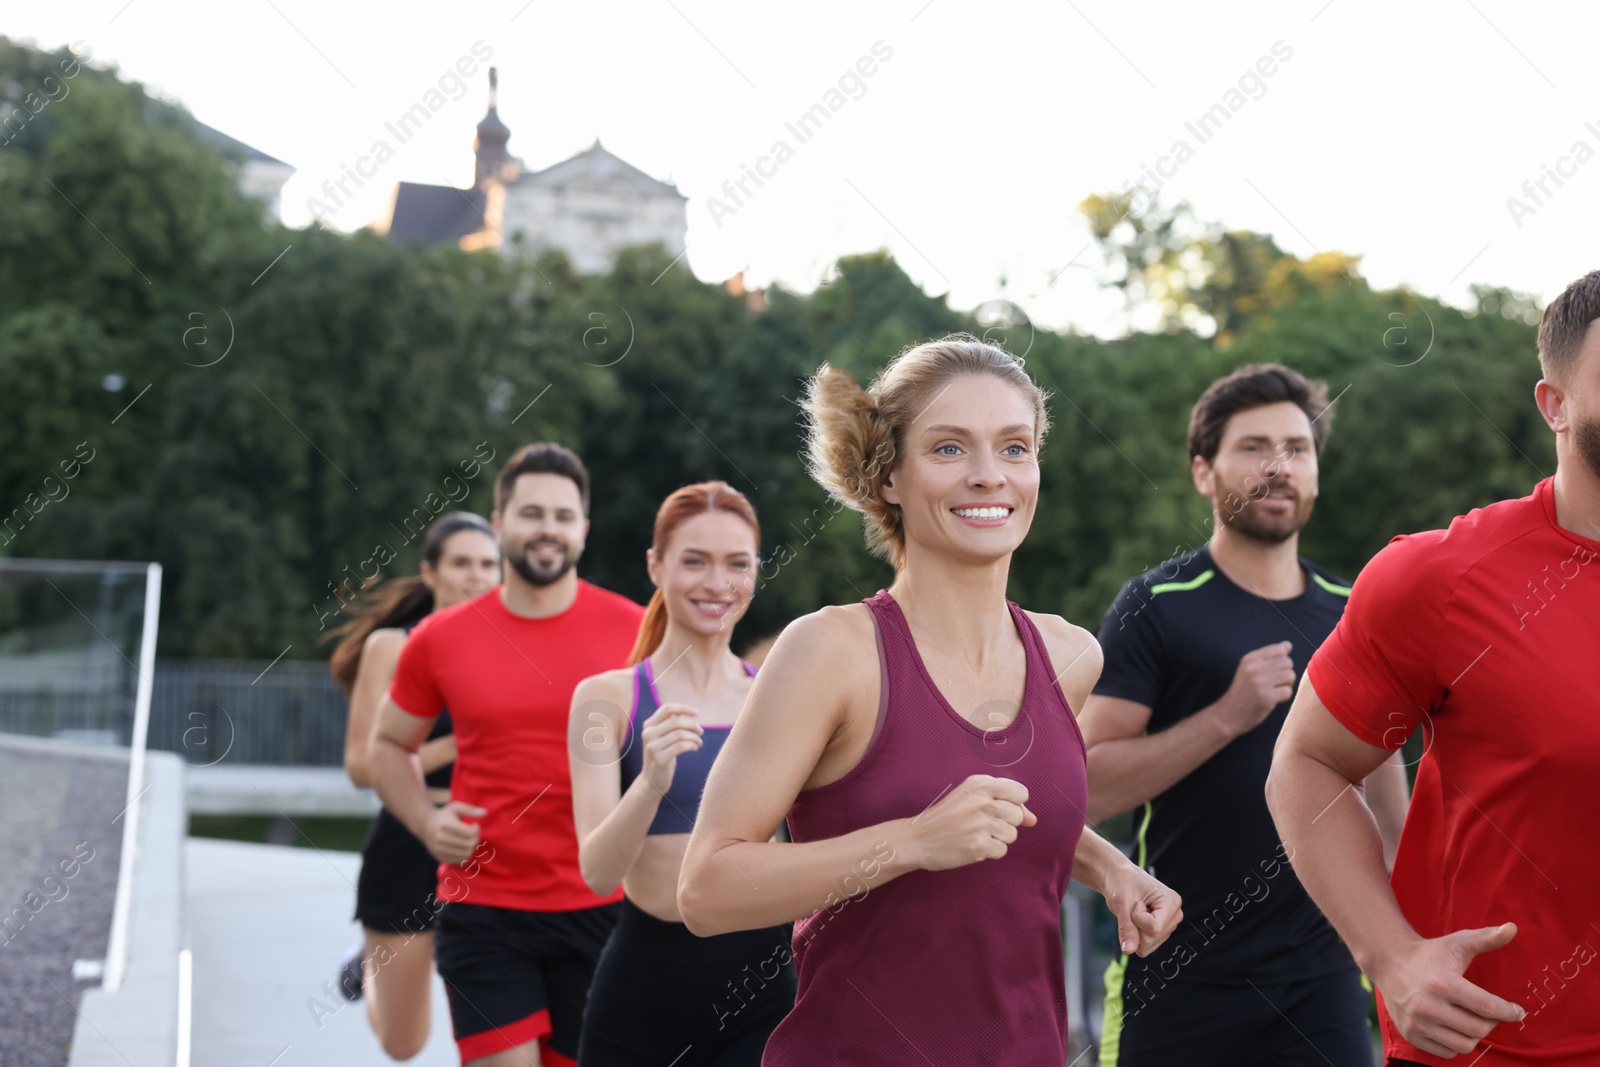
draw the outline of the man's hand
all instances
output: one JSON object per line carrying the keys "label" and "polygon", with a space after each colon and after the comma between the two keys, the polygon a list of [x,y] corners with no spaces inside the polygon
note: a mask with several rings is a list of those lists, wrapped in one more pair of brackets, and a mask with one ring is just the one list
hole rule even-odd
{"label": "man's hand", "polygon": [[487,813],[485,809],[454,800],[435,810],[429,818],[423,842],[433,856],[443,862],[455,865],[465,863],[472,855],[478,844],[480,832],[477,824],[464,821],[462,817],[480,818]]}
{"label": "man's hand", "polygon": [[1109,909],[1117,919],[1119,945],[1124,954],[1147,956],[1163,944],[1183,918],[1180,895],[1129,861],[1119,865],[1106,879],[1102,893]]}
{"label": "man's hand", "polygon": [[1421,1050],[1446,1058],[1473,1051],[1500,1021],[1519,1021],[1527,1014],[1521,1006],[1491,994],[1462,977],[1475,955],[1505,946],[1516,936],[1516,924],[1506,923],[1500,926],[1458,931],[1442,937],[1415,941],[1396,951],[1373,975],[1390,1016],[1403,1037]]}
{"label": "man's hand", "polygon": [[1229,689],[1215,705],[1215,712],[1231,736],[1239,736],[1254,728],[1267,718],[1275,707],[1294,696],[1295,670],[1291,656],[1292,642],[1282,641],[1247,652],[1241,659]]}

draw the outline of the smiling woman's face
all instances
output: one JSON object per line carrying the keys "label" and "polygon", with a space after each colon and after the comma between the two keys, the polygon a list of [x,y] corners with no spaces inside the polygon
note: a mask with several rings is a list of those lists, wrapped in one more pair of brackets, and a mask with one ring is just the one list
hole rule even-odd
{"label": "smiling woman's face", "polygon": [[1032,401],[1016,387],[987,374],[967,374],[952,379],[938,391],[909,428],[895,468],[882,490],[884,499],[901,507],[908,556],[923,550],[987,563],[1010,554],[1023,542],[1035,512],[1039,485]]}
{"label": "smiling woman's face", "polygon": [[500,555],[495,541],[488,533],[475,529],[464,529],[453,533],[444,541],[436,568],[425,560],[420,565],[421,580],[434,592],[435,609],[440,610],[479,595],[496,585],[500,579]]}
{"label": "smiling woman's face", "polygon": [[753,592],[757,563],[757,546],[754,531],[739,515],[720,509],[699,514],[678,524],[672,531],[660,559],[651,554],[648,569],[662,591],[669,619],[698,633],[710,634],[720,631],[731,634],[732,627],[747,609]]}

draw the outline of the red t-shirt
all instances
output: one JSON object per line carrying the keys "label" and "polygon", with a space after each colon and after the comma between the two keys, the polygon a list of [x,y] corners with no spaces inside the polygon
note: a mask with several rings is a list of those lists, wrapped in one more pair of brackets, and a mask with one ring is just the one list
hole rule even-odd
{"label": "red t-shirt", "polygon": [[[1600,806],[1600,704],[1594,684],[1600,669],[1600,543],[1557,526],[1552,479],[1544,479],[1529,497],[1495,503],[1453,520],[1448,529],[1394,538],[1359,574],[1340,625],[1314,656],[1306,672],[1320,699],[1340,722],[1368,744],[1395,749],[1420,726],[1425,744],[1391,882],[1405,919],[1425,938],[1514,920],[1519,930],[1511,945],[1476,956],[1466,972],[1467,980],[1528,1010],[1523,1023],[1501,1023],[1490,1033],[1484,1066],[1600,1063],[1600,849],[1581,827]],[[1434,1065],[1447,1064],[1402,1040],[1379,999],[1387,1055]]]}
{"label": "red t-shirt", "polygon": [[484,808],[479,849],[467,864],[439,866],[438,899],[533,911],[567,911],[598,906],[621,899],[621,890],[600,898],[581,879],[573,814],[567,736],[571,697],[579,680],[624,665],[637,635],[644,610],[632,601],[579,579],[576,600],[565,612],[540,619],[516,616],[503,605],[498,587],[465,603],[427,617],[404,642],[389,694],[402,711],[428,717],[449,706],[458,753],[451,785],[452,799]]}

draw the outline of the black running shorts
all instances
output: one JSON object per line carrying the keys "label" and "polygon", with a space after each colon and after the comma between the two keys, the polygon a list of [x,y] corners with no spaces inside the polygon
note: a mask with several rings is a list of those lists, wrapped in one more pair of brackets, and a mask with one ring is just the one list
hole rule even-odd
{"label": "black running shorts", "polygon": [[1367,1015],[1371,999],[1356,968],[1351,967],[1326,974],[1287,981],[1236,985],[1173,981],[1143,988],[1144,997],[1127,996],[1129,1010],[1118,1034],[1102,1036],[1101,1067],[1280,1067],[1373,1067],[1375,1057]]}
{"label": "black running shorts", "polygon": [[362,863],[357,884],[355,917],[365,927],[385,933],[417,933],[432,929],[441,906],[435,895],[439,862],[407,828],[386,809],[381,809],[374,820],[362,853]]}
{"label": "black running shorts", "polygon": [[436,967],[446,986],[455,1037],[463,1063],[541,1039],[544,1066],[575,1064],[586,1001],[597,962],[617,919],[619,904],[562,912],[538,912],[454,902],[444,904],[439,916]]}

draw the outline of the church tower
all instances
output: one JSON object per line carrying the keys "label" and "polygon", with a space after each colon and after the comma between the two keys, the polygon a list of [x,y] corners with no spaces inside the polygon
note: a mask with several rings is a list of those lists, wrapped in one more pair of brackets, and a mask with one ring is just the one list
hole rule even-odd
{"label": "church tower", "polygon": [[476,162],[474,187],[482,188],[487,178],[496,178],[502,181],[513,180],[502,172],[512,159],[507,148],[510,131],[497,114],[497,68],[491,67],[489,71],[489,101],[487,113],[477,126],[474,147]]}
{"label": "church tower", "polygon": [[453,243],[466,251],[495,249],[505,256],[536,257],[549,250],[561,250],[579,273],[598,274],[610,270],[620,249],[659,243],[669,257],[679,257],[686,249],[686,198],[672,185],[651,176],[609,152],[598,141],[577,155],[539,170],[530,170],[508,150],[510,131],[498,114],[498,70],[490,67],[488,110],[476,127],[474,181],[469,189],[399,182],[386,219],[376,225],[393,242]]}

